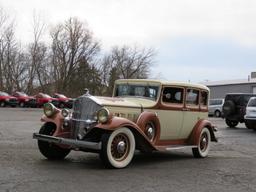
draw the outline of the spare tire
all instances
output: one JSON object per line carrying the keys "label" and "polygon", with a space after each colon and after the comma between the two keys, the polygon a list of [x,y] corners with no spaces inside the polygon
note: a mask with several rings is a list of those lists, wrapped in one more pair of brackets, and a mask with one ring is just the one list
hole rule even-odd
{"label": "spare tire", "polygon": [[226,100],[223,106],[223,110],[224,116],[232,115],[235,111],[235,103],[233,101],[229,100],[227,102]]}

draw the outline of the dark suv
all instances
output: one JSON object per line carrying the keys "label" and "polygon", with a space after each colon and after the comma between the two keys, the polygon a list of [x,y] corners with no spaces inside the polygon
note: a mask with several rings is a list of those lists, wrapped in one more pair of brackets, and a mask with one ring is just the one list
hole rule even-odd
{"label": "dark suv", "polygon": [[244,116],[246,112],[246,106],[250,98],[256,95],[253,94],[237,93],[226,94],[225,101],[223,107],[223,116],[225,119],[226,124],[230,127],[236,127],[240,121],[241,124],[242,123],[244,123]]}

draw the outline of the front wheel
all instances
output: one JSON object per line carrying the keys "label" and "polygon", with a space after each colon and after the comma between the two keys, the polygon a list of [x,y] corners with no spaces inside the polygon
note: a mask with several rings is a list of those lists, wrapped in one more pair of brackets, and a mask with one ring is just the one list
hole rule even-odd
{"label": "front wheel", "polygon": [[20,102],[19,106],[23,108],[24,106],[25,108],[25,103],[24,102]]}
{"label": "front wheel", "polygon": [[233,120],[225,119],[226,124],[230,127],[233,128],[237,126],[238,125],[238,121]]}
{"label": "front wheel", "polygon": [[100,152],[100,157],[103,163],[106,167],[113,168],[123,168],[127,166],[131,161],[134,155],[135,147],[135,139],[133,134],[132,131],[127,128],[120,128],[111,133],[107,133],[103,134],[101,141],[102,141],[102,148]]}
{"label": "front wheel", "polygon": [[[52,160],[59,160],[63,159],[70,153],[70,149],[68,149],[62,148],[54,144],[44,141],[38,140],[38,146],[40,151],[47,159]],[[55,131],[55,127],[53,126],[48,125],[50,126],[43,125],[40,130],[39,133],[40,134],[52,136]]]}
{"label": "front wheel", "polygon": [[209,129],[205,127],[204,127],[201,132],[200,135],[198,144],[197,148],[192,148],[192,150],[194,157],[198,158],[202,158],[207,157],[210,149],[210,142],[211,138]]}
{"label": "front wheel", "polygon": [[5,107],[5,105],[6,105],[4,101],[1,101],[0,103],[0,107]]}

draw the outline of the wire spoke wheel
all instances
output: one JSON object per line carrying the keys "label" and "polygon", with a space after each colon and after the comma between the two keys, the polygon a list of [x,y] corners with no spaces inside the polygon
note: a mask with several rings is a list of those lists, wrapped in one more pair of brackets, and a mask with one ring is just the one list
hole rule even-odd
{"label": "wire spoke wheel", "polygon": [[124,134],[121,133],[114,137],[114,138],[111,144],[111,153],[113,157],[116,161],[121,161],[126,158],[128,153],[130,144],[129,141],[128,137]]}
{"label": "wire spoke wheel", "polygon": [[201,136],[200,142],[200,146],[199,146],[201,151],[204,152],[207,148],[209,143],[209,139],[207,134],[205,131]]}
{"label": "wire spoke wheel", "polygon": [[198,158],[202,158],[207,157],[210,149],[210,143],[211,137],[210,132],[208,128],[204,127],[201,131],[199,138],[198,145],[196,148],[192,148],[192,150],[194,157]]}
{"label": "wire spoke wheel", "polygon": [[127,128],[123,127],[118,129],[111,133],[104,133],[101,140],[102,144],[102,148],[100,152],[100,157],[103,163],[106,167],[113,168],[123,168],[127,166],[131,161],[134,155],[135,147],[135,139],[133,134],[131,130]]}

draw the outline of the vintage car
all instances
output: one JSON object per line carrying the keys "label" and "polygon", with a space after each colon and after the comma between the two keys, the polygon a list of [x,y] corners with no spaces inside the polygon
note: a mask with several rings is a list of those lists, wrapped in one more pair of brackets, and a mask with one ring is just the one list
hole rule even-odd
{"label": "vintage car", "polygon": [[216,130],[212,124],[206,119],[208,115],[208,107],[209,89],[202,85],[154,80],[129,79],[129,80],[116,80],[112,97],[103,97],[93,96],[87,93],[77,98],[74,102],[72,113],[66,109],[60,110],[49,103],[44,106],[44,115],[41,119],[44,123],[39,132],[33,134],[33,138],[38,139],[38,146],[41,153],[48,159],[63,159],[69,154],[70,150],[78,150],[86,152],[94,152],[99,153],[100,158],[106,167],[119,168],[124,168],[130,163],[134,155],[135,150],[148,153],[155,151],[169,151],[174,149],[191,148],[194,156],[198,158],[203,158],[207,156],[210,148],[210,141],[217,141],[214,132]]}

